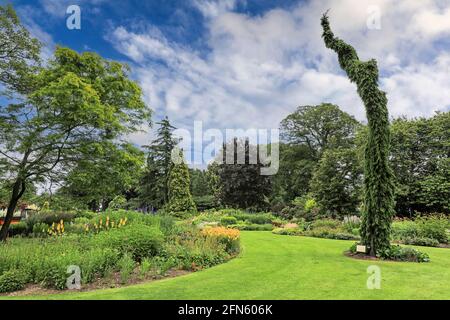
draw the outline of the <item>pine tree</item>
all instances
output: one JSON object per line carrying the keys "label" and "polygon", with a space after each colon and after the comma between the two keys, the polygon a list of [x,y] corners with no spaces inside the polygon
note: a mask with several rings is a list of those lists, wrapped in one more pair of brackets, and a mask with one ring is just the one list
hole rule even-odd
{"label": "pine tree", "polygon": [[189,170],[184,160],[182,151],[180,151],[180,159],[179,163],[172,163],[169,175],[168,182],[168,202],[166,208],[166,210],[173,214],[177,214],[189,212],[196,211],[196,207],[191,194],[190,189],[190,179]]}
{"label": "pine tree", "polygon": [[160,126],[157,131],[157,137],[150,146],[147,146],[148,151],[147,160],[147,166],[146,171],[142,179],[140,189],[140,194],[141,202],[145,205],[149,205],[156,208],[161,208],[168,202],[168,190],[167,185],[170,167],[171,165],[171,153],[178,141],[174,138],[172,133],[176,128],[170,124],[168,117],[167,116],[159,122],[155,123]]}
{"label": "pine tree", "polygon": [[394,203],[394,188],[392,172],[388,162],[390,135],[386,93],[378,88],[378,70],[376,60],[360,61],[354,48],[335,36],[330,28],[327,14],[325,13],[321,20],[324,41],[327,48],[331,49],[337,53],[340,66],[346,73],[349,79],[357,85],[357,91],[365,106],[368,122],[369,134],[365,149],[364,204],[361,232],[362,242],[370,248],[370,254],[375,255],[378,250],[390,247],[389,239]]}

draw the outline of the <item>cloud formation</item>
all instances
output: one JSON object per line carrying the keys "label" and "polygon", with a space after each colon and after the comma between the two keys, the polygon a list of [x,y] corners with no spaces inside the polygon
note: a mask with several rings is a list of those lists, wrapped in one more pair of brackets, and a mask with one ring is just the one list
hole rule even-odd
{"label": "cloud formation", "polygon": [[[133,69],[144,90],[147,101],[160,115],[167,114],[178,126],[190,128],[194,120],[203,120],[208,127],[223,128],[276,128],[280,120],[299,105],[333,102],[362,121],[365,117],[364,109],[354,87],[339,68],[336,56],[323,45],[319,20],[322,13],[329,7],[331,24],[337,35],[355,46],[362,59],[377,58],[381,69],[380,85],[388,92],[390,116],[431,116],[434,111],[448,109],[450,102],[449,84],[450,80],[450,55],[437,44],[444,41],[450,30],[449,23],[450,8],[444,7],[440,1],[402,2],[382,1],[340,1],[339,6],[333,1],[313,1],[296,5],[290,9],[274,9],[258,16],[252,16],[242,13],[233,12],[237,1],[195,1],[194,5],[205,17],[207,35],[204,40],[208,50],[206,54],[197,52],[189,46],[171,42],[154,26],[149,26],[145,32],[135,32],[124,26],[117,26],[108,36],[115,48],[133,61]],[[381,15],[381,30],[371,30],[367,28],[368,8],[374,5],[379,8]]]}

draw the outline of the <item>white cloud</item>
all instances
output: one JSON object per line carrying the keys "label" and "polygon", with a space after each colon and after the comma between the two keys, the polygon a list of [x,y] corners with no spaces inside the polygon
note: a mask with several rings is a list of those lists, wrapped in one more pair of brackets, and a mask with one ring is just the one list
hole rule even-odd
{"label": "white cloud", "polygon": [[193,0],[192,4],[206,17],[212,18],[217,16],[223,13],[234,9],[237,4],[238,0]]}
{"label": "white cloud", "polygon": [[[276,128],[280,120],[300,105],[327,102],[334,103],[361,120],[365,119],[365,112],[356,90],[339,67],[336,55],[325,47],[321,38],[320,17],[330,7],[330,20],[336,35],[355,46],[361,59],[377,58],[381,71],[380,85],[388,92],[390,116],[430,116],[434,111],[448,108],[450,101],[449,83],[450,59],[448,53],[435,44],[446,39],[450,28],[448,24],[450,8],[442,6],[442,2],[427,0],[422,1],[394,2],[386,0],[355,1],[343,0],[338,3],[330,0],[320,0],[301,4],[289,9],[273,9],[260,16],[250,16],[230,11],[236,6],[236,1],[202,2],[196,1],[195,5],[206,18],[207,36],[205,40],[209,51],[201,54],[188,46],[171,42],[153,26],[147,32],[135,33],[125,27],[117,27],[108,37],[117,50],[128,56],[134,63],[133,69],[144,90],[147,102],[160,115],[167,114],[180,127],[190,128],[195,120],[204,120],[207,127],[226,128]],[[381,30],[368,30],[366,22],[368,17],[367,7],[377,5],[381,13]]]}

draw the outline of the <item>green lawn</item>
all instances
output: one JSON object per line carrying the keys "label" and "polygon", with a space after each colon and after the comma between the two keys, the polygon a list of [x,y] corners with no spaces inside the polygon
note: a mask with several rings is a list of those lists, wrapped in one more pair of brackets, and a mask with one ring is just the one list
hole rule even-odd
{"label": "green lawn", "polygon": [[[356,260],[344,256],[342,252],[353,242],[313,238],[274,235],[269,232],[242,232],[242,242],[243,250],[240,256],[222,265],[203,271],[176,278],[167,279],[134,286],[81,293],[70,293],[34,298],[69,299],[450,299],[450,249],[419,248],[429,254],[432,262],[423,264]],[[381,290],[367,290],[366,285],[367,275],[366,270],[371,263],[381,267],[382,281]]]}

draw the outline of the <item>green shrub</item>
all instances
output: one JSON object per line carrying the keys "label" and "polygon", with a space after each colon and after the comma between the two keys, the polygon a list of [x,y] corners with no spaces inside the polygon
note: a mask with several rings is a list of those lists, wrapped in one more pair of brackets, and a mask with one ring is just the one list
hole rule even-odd
{"label": "green shrub", "polygon": [[272,220],[274,217],[272,214],[268,213],[249,213],[241,211],[233,211],[235,212],[230,212],[229,216],[233,216],[234,217],[239,221],[244,221],[250,224],[271,224]]}
{"label": "green shrub", "polygon": [[360,238],[361,237],[355,235],[343,232],[341,229],[337,229],[331,228],[328,226],[322,226],[320,227],[316,227],[310,230],[305,231],[304,234],[306,236],[316,237],[320,238],[324,238],[342,240],[359,240]]}
{"label": "green shrub", "polygon": [[237,224],[237,220],[236,217],[232,216],[226,216],[222,218],[221,219],[220,221],[221,225],[225,226]]}
{"label": "green shrub", "polygon": [[416,219],[416,221],[418,228],[419,234],[421,237],[430,238],[434,239],[441,243],[448,243],[448,238],[446,230],[448,225],[449,221],[445,216],[430,216],[428,217],[420,217]]}
{"label": "green shrub", "polygon": [[22,221],[14,224],[11,224],[8,231],[9,236],[11,236],[26,235],[27,233],[28,227],[26,223]]}
{"label": "green shrub", "polygon": [[421,262],[429,262],[429,256],[425,253],[423,253],[413,248],[407,247],[402,247],[397,245],[393,245],[386,249],[380,250],[377,254],[380,258],[388,260],[404,261]]}
{"label": "green shrub", "polygon": [[48,234],[49,225],[48,225],[44,223],[37,223],[33,225],[32,233],[33,235],[38,237],[47,236]]}
{"label": "green shrub", "polygon": [[145,278],[146,275],[151,271],[152,267],[152,262],[150,258],[143,258],[140,264],[139,270],[141,278]]}
{"label": "green shrub", "polygon": [[193,196],[193,199],[196,205],[198,211],[202,211],[215,208],[217,205],[215,198],[213,195],[207,195],[203,196]]}
{"label": "green shrub", "polygon": [[104,247],[117,248],[122,254],[129,253],[136,261],[140,261],[145,257],[150,257],[156,255],[160,249],[164,239],[162,232],[157,227],[137,224],[133,224],[117,229],[112,229],[108,231],[100,233],[93,238],[94,244],[99,247]]}
{"label": "green shrub", "polygon": [[127,283],[134,270],[135,266],[135,262],[133,259],[129,254],[126,254],[122,256],[122,257],[118,262],[117,264],[120,272],[120,277],[122,285],[123,284]]}
{"label": "green shrub", "polygon": [[343,225],[342,224],[339,220],[331,219],[320,219],[312,222],[311,227],[312,229],[321,228],[325,228],[334,229],[339,228]]}
{"label": "green shrub", "polygon": [[244,231],[270,231],[273,229],[273,225],[271,224],[251,224],[239,223],[241,224],[229,225],[230,228],[232,228]]}
{"label": "green shrub", "polygon": [[449,220],[444,216],[439,216],[433,215],[426,217],[418,217],[415,221],[407,220],[401,221],[397,221],[392,224],[392,237],[393,239],[402,241],[414,239],[424,238],[433,239],[441,243],[448,243],[448,236],[446,230],[448,227]]}
{"label": "green shrub", "polygon": [[432,238],[420,237],[411,238],[407,237],[408,238],[404,238],[403,242],[404,244],[413,245],[424,246],[435,247],[439,246],[439,241],[435,239]]}
{"label": "green shrub", "polygon": [[0,293],[4,293],[16,291],[24,289],[26,282],[26,276],[23,271],[17,270],[10,270],[12,271],[7,271],[0,275]]}
{"label": "green shrub", "polygon": [[297,228],[277,228],[273,230],[272,233],[279,235],[286,235],[295,236],[302,235],[302,230],[301,230]]}

